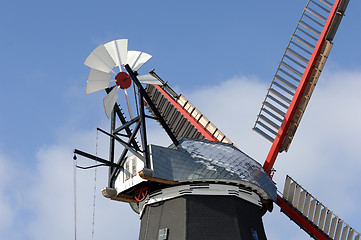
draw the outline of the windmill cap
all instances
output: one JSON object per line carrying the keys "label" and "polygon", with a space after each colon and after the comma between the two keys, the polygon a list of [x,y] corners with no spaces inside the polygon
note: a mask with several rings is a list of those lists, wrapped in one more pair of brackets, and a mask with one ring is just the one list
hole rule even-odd
{"label": "windmill cap", "polygon": [[198,181],[207,182],[223,182],[240,185],[250,188],[254,191],[263,199],[270,199],[276,202],[277,194],[277,188],[259,163],[241,151],[230,144],[211,141],[181,138],[177,147],[171,146],[167,148],[150,144],[150,154],[152,165],[153,177],[163,179],[185,183]]}

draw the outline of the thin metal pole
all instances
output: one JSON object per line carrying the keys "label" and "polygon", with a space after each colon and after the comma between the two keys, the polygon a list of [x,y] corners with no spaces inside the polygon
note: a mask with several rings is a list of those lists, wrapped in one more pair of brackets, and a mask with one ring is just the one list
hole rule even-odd
{"label": "thin metal pole", "polygon": [[77,160],[76,162],[77,158],[74,154],[73,161],[73,176],[74,198],[74,239],[76,240],[77,238],[77,217],[76,198],[77,200],[76,193],[76,176]]}
{"label": "thin metal pole", "polygon": [[149,156],[147,140],[146,127],[145,115],[144,111],[144,107],[143,94],[141,90],[139,93],[139,114],[141,125],[141,130],[140,128],[141,133],[143,149],[143,153],[145,160],[145,166],[146,168],[150,168],[150,160]]}
{"label": "thin metal pole", "polygon": [[[120,167],[115,163],[112,163],[109,161],[99,157],[97,157],[88,153],[81,151],[77,149],[74,149],[74,154],[78,154],[82,156],[96,161],[102,163],[107,166],[113,166],[111,167],[116,168]],[[107,133],[108,137],[109,136],[111,135]],[[79,165],[78,167],[80,167]]]}
{"label": "thin metal pole", "polygon": [[[111,133],[110,139],[109,156],[109,161],[112,163],[114,163],[114,153],[115,143],[115,139],[113,136],[115,129],[116,118],[115,107],[114,108],[111,114],[111,120],[110,135]],[[108,185],[109,187],[113,187],[113,183],[111,177],[111,175],[113,171],[113,167],[111,165],[109,168],[108,181]]]}
{"label": "thin metal pole", "polygon": [[[93,208],[92,225],[92,240],[94,239],[95,225],[95,217],[96,205],[96,201],[97,183],[97,168],[95,168],[94,171],[94,186],[93,195],[94,193],[93,200]],[[96,139],[96,158],[98,155],[98,137],[99,133],[97,130]],[[95,159],[94,161],[96,162]]]}
{"label": "thin metal pole", "polygon": [[162,83],[162,87],[166,89],[169,94],[170,92],[170,94],[173,98],[177,99],[179,96],[164,80],[162,80],[160,76],[155,73],[155,69],[153,69],[153,70],[149,72],[149,74],[157,79]]}

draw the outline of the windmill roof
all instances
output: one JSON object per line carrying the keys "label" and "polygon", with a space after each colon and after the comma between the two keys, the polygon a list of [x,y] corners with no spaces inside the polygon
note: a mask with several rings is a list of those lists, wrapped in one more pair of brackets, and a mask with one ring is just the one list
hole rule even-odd
{"label": "windmill roof", "polygon": [[179,141],[179,145],[176,147],[172,145],[168,148],[154,145],[150,145],[151,158],[153,173],[153,177],[182,182],[187,182],[204,181],[234,183],[250,188],[259,194],[262,198],[276,200],[277,192],[277,188],[259,163],[241,151],[230,144],[204,140],[190,139],[183,138]]}

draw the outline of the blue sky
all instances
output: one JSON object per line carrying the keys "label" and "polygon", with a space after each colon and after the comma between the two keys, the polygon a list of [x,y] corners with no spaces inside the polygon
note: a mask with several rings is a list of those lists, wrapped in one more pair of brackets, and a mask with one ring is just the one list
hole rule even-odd
{"label": "blue sky", "polygon": [[[240,148],[262,164],[271,145],[251,130],[270,82],[305,4],[306,0],[252,1],[122,1],[8,1],[3,3],[0,12],[0,76],[2,83],[0,98],[1,119],[0,124],[0,239],[44,239],[44,234],[54,234],[53,239],[69,239],[73,237],[73,189],[72,148],[79,148],[94,153],[96,144],[96,127],[110,128],[102,106],[103,93],[85,94],[85,87],[89,70],[83,63],[88,54],[99,44],[121,38],[129,38],[129,49],[144,51],[154,56],[142,69],[143,74],[155,67],[158,74],[179,92],[184,94]],[[281,155],[276,164],[277,171],[275,179],[282,190],[285,174],[290,174],[323,203],[357,230],[361,232],[359,205],[361,194],[358,177],[361,161],[359,137],[361,116],[359,111],[361,80],[360,13],[361,1],[351,1],[334,41],[334,46],[289,153]],[[106,170],[98,169],[97,181],[95,239],[114,238],[120,233],[127,239],[137,239],[139,225],[137,217],[126,204],[111,201],[102,197],[99,190],[106,185]],[[91,235],[91,223],[94,171],[78,172],[78,239],[89,239]],[[276,206],[274,212],[267,214],[264,220],[268,239],[306,239],[307,235],[280,213]],[[153,124],[149,131],[150,138],[165,145],[169,143],[160,128]],[[99,155],[107,156],[107,139],[99,135],[98,149]]]}

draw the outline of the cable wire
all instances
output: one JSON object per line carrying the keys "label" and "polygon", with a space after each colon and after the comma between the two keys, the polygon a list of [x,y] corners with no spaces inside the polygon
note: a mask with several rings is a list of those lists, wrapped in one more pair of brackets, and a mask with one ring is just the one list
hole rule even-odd
{"label": "cable wire", "polygon": [[[94,189],[93,204],[93,208],[92,225],[92,240],[94,239],[95,223],[95,215],[96,199],[97,175],[97,168],[95,168],[94,171]],[[99,131],[97,129],[96,140],[96,152],[95,154],[97,158],[98,156],[98,133]],[[96,163],[95,159],[94,162]]]}
{"label": "cable wire", "polygon": [[75,155],[74,154],[73,161],[73,181],[74,187],[73,185],[74,191],[74,239],[76,240],[77,238],[77,222],[76,199],[76,173],[77,163],[76,159],[77,159]]}

